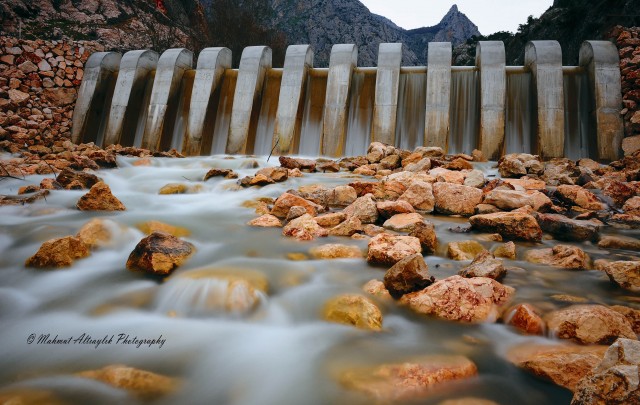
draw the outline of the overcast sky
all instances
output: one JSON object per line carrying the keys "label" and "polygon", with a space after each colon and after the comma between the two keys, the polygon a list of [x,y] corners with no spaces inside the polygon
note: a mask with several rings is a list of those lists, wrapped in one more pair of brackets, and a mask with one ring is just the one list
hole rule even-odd
{"label": "overcast sky", "polygon": [[454,1],[442,0],[360,0],[372,12],[386,17],[402,28],[409,29],[436,25],[451,7],[453,4],[457,4],[460,11],[465,14],[471,21],[477,25],[481,34],[486,35],[499,31],[517,31],[518,25],[526,22],[528,15],[538,17],[552,5],[553,0],[458,0]]}

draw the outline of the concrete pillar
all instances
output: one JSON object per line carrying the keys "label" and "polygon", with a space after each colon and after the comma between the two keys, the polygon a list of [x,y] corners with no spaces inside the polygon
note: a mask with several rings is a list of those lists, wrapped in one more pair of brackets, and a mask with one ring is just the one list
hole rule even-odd
{"label": "concrete pillar", "polygon": [[562,51],[558,42],[551,40],[531,41],[525,45],[525,66],[531,70],[534,87],[537,112],[537,137],[538,153],[544,158],[562,157],[564,153],[564,85],[562,69]]}
{"label": "concrete pillar", "polygon": [[452,47],[450,42],[431,42],[428,48],[428,61],[426,97],[426,107],[424,141],[424,146],[435,146],[443,148],[446,151],[448,147],[449,129],[449,121],[451,93],[451,75]]}
{"label": "concrete pillar", "polygon": [[496,160],[500,157],[504,145],[505,123],[504,119],[505,109],[506,80],[505,65],[505,49],[502,41],[481,41],[477,43],[476,54],[476,65],[480,70],[480,122],[478,147],[487,159]]}
{"label": "concrete pillar", "polygon": [[[251,129],[252,115],[258,113],[259,105],[254,106],[259,99],[261,92],[266,72],[272,65],[272,53],[270,48],[265,46],[252,46],[244,49],[241,57],[231,116],[229,132],[226,148],[226,152],[230,154],[237,154],[252,153],[255,134],[255,128]],[[254,120],[257,121],[257,115]]]}
{"label": "concrete pillar", "polygon": [[133,105],[141,102],[147,81],[147,77],[150,72],[156,69],[159,55],[155,52],[150,50],[134,50],[124,54],[120,63],[120,67],[109,114],[109,118],[103,143],[104,147],[114,144],[122,144],[124,140],[122,137],[124,128],[130,129],[132,132],[127,146],[131,146],[135,132],[135,127],[141,108],[147,108],[147,106]]}
{"label": "concrete pillar", "polygon": [[344,145],[346,137],[346,129],[348,109],[349,92],[353,70],[357,65],[357,47],[353,44],[337,44],[332,47],[325,100],[323,119],[323,131],[321,145],[321,154],[336,157],[341,156],[344,151]]}
{"label": "concrete pillar", "polygon": [[620,113],[622,103],[621,78],[618,52],[615,45],[607,41],[584,41],[580,49],[579,58],[579,64],[587,70],[591,93],[595,99],[594,109],[591,113],[591,119],[595,124],[595,134],[597,141],[598,159],[612,161],[617,159],[620,155],[621,144],[624,134],[623,122]]}
{"label": "concrete pillar", "polygon": [[372,133],[371,140],[385,143],[391,145],[395,145],[395,136],[398,102],[400,70],[402,58],[403,43],[380,43],[379,50],[376,79],[375,96],[375,100],[373,114]]}
{"label": "concrete pillar", "polygon": [[295,135],[299,130],[302,119],[304,104],[304,97],[305,87],[309,69],[313,67],[313,59],[314,55],[309,45],[292,45],[287,48],[284,65],[273,135],[278,145],[277,150],[279,154],[290,154],[295,153],[299,142],[295,140]]}
{"label": "concrete pillar", "polygon": [[74,143],[82,143],[85,139],[85,135],[93,132],[97,132],[100,127],[101,120],[106,119],[106,111],[102,111],[105,105],[107,94],[112,83],[113,75],[118,72],[121,59],[121,54],[114,52],[96,52],[91,55],[85,64],[84,75],[78,94],[72,120],[71,138]]}
{"label": "concrete pillar", "polygon": [[212,133],[205,134],[205,123],[211,120],[216,111],[211,111],[210,108],[211,99],[217,87],[220,83],[225,70],[231,68],[232,57],[232,53],[230,49],[223,47],[216,47],[212,48],[205,48],[199,54],[198,59],[190,102],[183,151],[186,155],[193,156],[200,155],[203,143],[204,136],[212,137]]}
{"label": "concrete pillar", "polygon": [[166,124],[170,124],[172,120],[172,107],[178,102],[177,98],[179,95],[182,79],[185,71],[192,68],[193,60],[193,53],[185,48],[176,48],[166,50],[160,57],[158,63],[154,82],[152,90],[150,103],[142,143],[142,147],[153,151],[161,149],[162,138],[171,137],[173,128],[167,128]]}

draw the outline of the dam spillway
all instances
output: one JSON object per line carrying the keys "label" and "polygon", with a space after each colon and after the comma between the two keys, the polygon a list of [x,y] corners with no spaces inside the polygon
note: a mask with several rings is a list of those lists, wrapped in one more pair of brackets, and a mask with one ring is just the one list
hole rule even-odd
{"label": "dam spillway", "polygon": [[130,51],[123,55],[113,52],[97,52],[89,58],[73,116],[72,138],[74,142],[94,142],[100,145],[141,146],[155,151],[174,148],[186,155],[237,154],[290,154],[338,156],[362,154],[370,142],[378,141],[408,149],[420,146],[438,146],[450,153],[468,153],[479,148],[488,159],[497,159],[505,153],[521,152],[539,154],[544,158],[567,157],[574,159],[585,157],[606,161],[618,159],[623,133],[619,60],[615,45],[606,41],[585,41],[581,47],[578,66],[562,66],[562,51],[557,41],[531,41],[525,46],[525,66],[506,66],[504,43],[496,41],[482,41],[477,44],[475,66],[452,66],[451,43],[430,43],[426,66],[401,66],[402,44],[380,44],[377,67],[358,67],[357,46],[350,44],[333,45],[329,68],[314,68],[312,49],[307,45],[292,45],[287,50],[283,68],[272,68],[271,49],[265,46],[245,47],[238,69],[231,66],[231,50],[221,47],[203,49],[196,59],[187,48],[170,49],[160,54],[147,50]]}

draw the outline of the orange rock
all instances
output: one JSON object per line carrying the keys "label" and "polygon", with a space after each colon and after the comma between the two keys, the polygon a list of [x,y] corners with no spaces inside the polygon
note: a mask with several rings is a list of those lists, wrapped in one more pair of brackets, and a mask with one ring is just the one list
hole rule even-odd
{"label": "orange rock", "polygon": [[381,329],[383,320],[381,311],[371,300],[360,295],[350,294],[345,294],[331,299],[325,303],[323,310],[323,318],[328,321],[354,326],[359,328],[377,331]]}
{"label": "orange rock", "polygon": [[551,312],[544,317],[550,333],[562,339],[570,339],[579,343],[586,344],[609,344],[620,338],[637,339],[637,338],[628,321],[624,316],[609,308],[601,305],[575,305],[563,309]]}
{"label": "orange rock", "polygon": [[481,203],[483,194],[482,191],[474,187],[465,186],[460,184],[455,184],[438,182],[433,185],[433,192],[435,200],[435,211],[445,214],[456,215],[470,216],[474,214],[475,206]]}
{"label": "orange rock", "polygon": [[530,250],[526,252],[525,259],[530,262],[534,263],[543,264],[556,267],[571,269],[587,269],[589,266],[589,258],[583,250],[574,246],[564,245],[557,245],[552,248]]}
{"label": "orange rock", "polygon": [[181,265],[195,252],[195,248],[191,243],[183,241],[169,234],[156,231],[141,240],[130,254],[126,264],[127,269],[150,274],[164,276],[168,275]]}
{"label": "orange rock", "polygon": [[77,209],[84,211],[124,211],[126,209],[122,202],[113,195],[108,185],[102,182],[99,182],[92,186],[88,193],[87,193],[80,198],[77,204]]}
{"label": "orange rock", "polygon": [[386,233],[380,233],[371,239],[368,244],[367,262],[374,264],[381,264],[392,265],[406,257],[414,254],[421,253],[422,249],[418,238],[410,236],[397,236]]}
{"label": "orange rock", "polygon": [[523,304],[519,304],[510,310],[505,317],[506,323],[516,328],[522,332],[529,335],[543,335],[545,332],[546,326],[538,311],[531,305],[525,303]]}
{"label": "orange rock", "polygon": [[474,229],[491,233],[495,232],[499,233],[505,238],[512,239],[516,239],[528,241],[540,241],[542,237],[542,231],[534,217],[526,213],[510,212],[500,212],[491,214],[475,215],[468,219]]}
{"label": "orange rock", "polygon": [[248,222],[247,225],[259,227],[283,227],[282,223],[276,216],[269,214],[265,214]]}
{"label": "orange rock", "polygon": [[97,370],[84,371],[76,374],[80,377],[88,378],[96,380],[112,386],[119,389],[123,389],[131,392],[137,396],[144,399],[155,399],[170,394],[176,390],[179,384],[176,379],[144,370],[134,368],[123,365],[110,365]]}
{"label": "orange rock", "polygon": [[83,258],[90,255],[89,248],[79,239],[72,236],[52,239],[43,243],[35,255],[31,256],[25,263],[26,267],[45,268],[53,268],[68,267],[72,265],[75,259]]}

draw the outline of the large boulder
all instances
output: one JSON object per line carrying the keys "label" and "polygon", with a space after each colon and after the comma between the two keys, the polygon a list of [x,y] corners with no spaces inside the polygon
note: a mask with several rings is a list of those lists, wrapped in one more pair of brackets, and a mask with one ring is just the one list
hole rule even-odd
{"label": "large boulder", "polygon": [[347,185],[338,186],[326,192],[326,196],[327,204],[333,206],[347,206],[353,203],[357,198],[357,194],[356,190],[352,187]]}
{"label": "large boulder", "polygon": [[477,255],[473,260],[471,264],[461,269],[458,274],[463,277],[469,278],[476,277],[485,277],[497,280],[503,278],[506,274],[506,270],[504,267],[502,260],[496,259],[492,254],[485,250]]}
{"label": "large boulder", "polygon": [[349,217],[354,216],[360,220],[362,224],[368,224],[375,223],[378,218],[378,212],[376,204],[371,194],[368,194],[358,198],[351,204],[345,208],[343,212]]}
{"label": "large boulder", "polygon": [[141,240],[130,254],[126,264],[127,269],[134,271],[161,276],[166,276],[170,274],[178,267],[184,263],[195,251],[195,247],[190,243],[177,238],[169,234],[161,232],[155,232]]}
{"label": "large boulder", "polygon": [[283,229],[282,234],[285,236],[295,237],[296,239],[305,241],[312,240],[317,237],[324,237],[328,236],[329,232],[318,224],[311,215],[307,213],[289,222]]}
{"label": "large boulder", "polygon": [[412,205],[408,202],[403,200],[398,200],[396,201],[385,201],[377,202],[376,204],[379,214],[385,218],[389,218],[397,214],[407,213],[411,213],[416,212]]}
{"label": "large boulder", "polygon": [[326,302],[323,309],[323,318],[328,321],[354,326],[358,328],[372,330],[376,331],[381,330],[383,319],[380,309],[369,299],[363,296],[355,294],[345,294],[332,298]]}
{"label": "large boulder", "polygon": [[372,264],[376,264],[393,265],[408,256],[420,253],[422,251],[419,238],[409,236],[398,236],[385,233],[380,233],[371,239],[368,244],[368,248],[367,261]]}
{"label": "large boulder", "polygon": [[484,196],[484,200],[483,203],[493,205],[503,210],[509,211],[529,205],[536,211],[544,212],[552,206],[552,201],[544,194],[538,191],[532,190],[523,191],[513,190],[498,189],[492,190]]}
{"label": "large boulder", "polygon": [[26,260],[25,266],[37,268],[53,268],[68,267],[72,265],[75,260],[86,257],[90,255],[89,249],[81,239],[71,236],[66,236],[49,240],[43,243],[36,254]]}
{"label": "large boulder", "polygon": [[426,212],[428,213],[434,211],[435,201],[432,184],[424,181],[415,180],[398,199],[398,201],[405,201],[418,211]]}
{"label": "large boulder", "polygon": [[446,183],[442,182],[438,182],[433,185],[433,190],[435,201],[435,210],[440,213],[447,214],[469,216],[474,214],[475,206],[482,202],[483,193],[480,189],[459,184]]}
{"label": "large boulder", "polygon": [[497,212],[499,213],[485,214],[472,216],[469,221],[474,229],[492,233],[498,232],[503,238],[537,242],[541,240],[542,236],[542,231],[538,223],[534,217],[528,214],[519,212]]}
{"label": "large boulder", "polygon": [[636,216],[640,216],[640,196],[636,196],[629,199],[624,203],[623,207],[623,211],[627,214]]}
{"label": "large boulder", "polygon": [[601,225],[590,220],[581,220],[571,219],[559,214],[537,214],[537,221],[543,231],[551,234],[557,239],[571,241],[597,241]]}
{"label": "large boulder", "polygon": [[434,277],[429,275],[428,271],[428,267],[421,254],[415,254],[404,258],[391,267],[385,274],[384,279],[384,285],[391,295],[397,298],[407,293],[421,290],[434,282]]}
{"label": "large boulder", "polygon": [[415,311],[422,314],[435,316],[442,319],[466,322],[495,322],[499,317],[504,307],[508,304],[515,292],[513,288],[502,284],[492,279],[480,277],[472,278],[464,278],[456,275],[436,282],[423,290],[406,294],[399,301]]}
{"label": "large boulder", "polygon": [[637,339],[636,335],[633,330],[628,320],[621,314],[607,307],[600,305],[576,305],[548,313],[544,318],[547,323],[548,329],[551,334],[561,339],[569,339],[582,344],[610,344],[619,338]]}
{"label": "large boulder", "polygon": [[598,243],[598,247],[602,249],[620,249],[640,251],[640,240],[636,238],[623,236],[607,235],[603,235],[600,239]]}
{"label": "large boulder", "polygon": [[640,403],[640,342],[633,340],[619,339],[607,350],[601,363],[596,367],[584,378],[577,385],[571,405],[587,405],[606,404],[617,405],[636,404]]}
{"label": "large boulder", "polygon": [[622,288],[636,293],[640,293],[640,261],[616,261],[607,263],[602,267],[611,281]]}
{"label": "large boulder", "polygon": [[577,185],[561,185],[557,187],[555,195],[563,202],[589,210],[594,210],[596,211],[606,209],[606,204],[602,203],[593,193]]}
{"label": "large boulder", "polygon": [[417,224],[423,222],[423,218],[421,214],[415,213],[405,213],[403,214],[397,214],[385,221],[383,225],[384,228],[400,232],[409,232],[413,230]]}
{"label": "large boulder", "polygon": [[89,189],[97,183],[101,181],[96,175],[87,172],[81,171],[75,171],[68,168],[64,168],[56,177],[56,182],[66,189]]}
{"label": "large boulder", "polygon": [[430,221],[423,220],[422,222],[416,223],[413,229],[408,235],[418,238],[423,250],[427,253],[431,253],[435,252],[437,245],[437,238],[434,225]]}
{"label": "large boulder", "polygon": [[589,257],[583,250],[577,247],[568,245],[557,245],[552,248],[530,250],[526,252],[525,259],[530,262],[568,269],[573,269],[577,270],[582,269],[587,269],[589,266]]}
{"label": "large boulder", "polygon": [[108,185],[102,182],[98,182],[92,186],[88,193],[87,193],[80,198],[76,205],[79,210],[86,211],[123,211],[127,209],[122,202],[113,195]]}
{"label": "large boulder", "polygon": [[318,213],[323,211],[323,207],[303,198],[290,193],[283,193],[275,202],[271,214],[280,218],[286,218],[292,206],[298,206],[304,207],[307,213],[312,216],[316,216]]}

